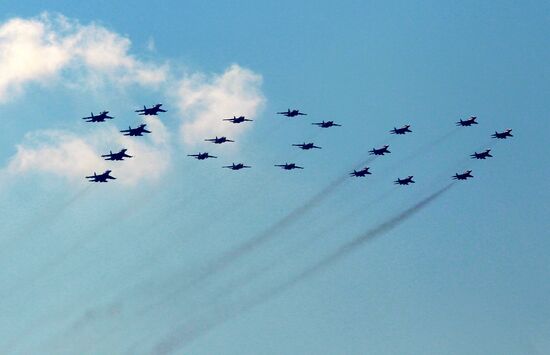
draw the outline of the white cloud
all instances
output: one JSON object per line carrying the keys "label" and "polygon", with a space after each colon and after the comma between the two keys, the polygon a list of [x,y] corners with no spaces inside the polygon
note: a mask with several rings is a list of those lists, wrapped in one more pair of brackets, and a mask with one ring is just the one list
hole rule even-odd
{"label": "white cloud", "polygon": [[193,146],[203,142],[206,137],[221,136],[225,135],[232,139],[236,139],[253,125],[246,124],[232,124],[221,119],[243,115],[249,118],[256,119],[259,112],[265,103],[265,99],[261,91],[262,77],[250,70],[235,64],[231,66],[221,75],[212,75],[194,74],[186,77],[178,83],[176,93],[176,101],[182,117],[182,123],[180,129],[181,138],[185,144]]}
{"label": "white cloud", "polygon": [[[9,177],[14,177],[21,174],[34,173],[50,174],[61,177],[73,182],[84,181],[84,177],[94,172],[101,173],[105,170],[110,169],[121,184],[132,185],[142,181],[156,181],[170,168],[170,158],[169,137],[166,127],[156,118],[147,118],[148,128],[153,132],[150,137],[133,137],[123,136],[115,127],[107,127],[100,129],[89,135],[81,136],[69,131],[59,130],[47,130],[28,133],[22,143],[18,145],[16,153],[11,158],[4,172]],[[134,157],[118,162],[110,162],[103,160],[100,155],[108,153],[111,149],[114,153],[122,148],[128,148],[128,153]]]}
{"label": "white cloud", "polygon": [[[167,79],[168,65],[157,65],[140,61],[128,53],[131,43],[129,39],[95,24],[83,25],[59,15],[53,16],[46,13],[36,18],[29,19],[15,18],[9,20],[0,26],[0,101],[6,101],[21,93],[27,83],[52,81],[63,75],[74,75],[84,83],[88,82],[96,85],[104,79],[117,84],[137,83],[143,85],[158,85]],[[88,80],[90,76],[96,80]]]}

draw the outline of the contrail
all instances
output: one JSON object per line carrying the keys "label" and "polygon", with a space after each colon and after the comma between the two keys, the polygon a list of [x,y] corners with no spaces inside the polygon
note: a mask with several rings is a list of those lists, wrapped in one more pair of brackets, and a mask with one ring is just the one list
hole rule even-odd
{"label": "contrail", "polygon": [[[333,193],[340,186],[349,179],[348,172],[336,178],[324,188],[309,199],[304,203],[290,212],[281,219],[266,230],[226,252],[199,271],[193,278],[173,292],[166,299],[168,300],[191,287],[208,279],[218,272],[250,252],[271,240],[280,232],[298,220],[313,208],[317,206]],[[376,157],[369,157],[356,166],[362,166],[373,161]]]}
{"label": "contrail", "polygon": [[[301,253],[309,247],[313,243],[318,241],[323,238],[328,236],[332,231],[340,226],[347,221],[357,216],[358,214],[363,213],[371,207],[381,201],[385,199],[392,193],[396,191],[395,187],[383,193],[373,200],[361,206],[350,213],[342,216],[327,227],[313,233],[299,244],[291,247],[282,253],[288,260],[290,255],[291,256]],[[264,274],[275,268],[281,264],[281,258],[274,258],[272,261],[256,269],[254,269],[238,278],[228,283],[218,292],[214,295],[213,299],[214,301],[219,300],[231,293],[249,284]]]}
{"label": "contrail", "polygon": [[307,279],[323,269],[333,264],[342,258],[376,237],[381,236],[389,232],[413,216],[448,191],[455,183],[451,183],[431,194],[410,207],[375,227],[359,235],[334,251],[319,261],[283,283],[273,288],[271,288],[246,301],[227,306],[220,313],[216,314],[208,320],[204,320],[202,323],[196,322],[184,325],[174,332],[165,340],[157,344],[153,350],[153,354],[168,354],[173,352],[206,333],[213,328],[238,315],[248,310],[266,302],[302,281]]}

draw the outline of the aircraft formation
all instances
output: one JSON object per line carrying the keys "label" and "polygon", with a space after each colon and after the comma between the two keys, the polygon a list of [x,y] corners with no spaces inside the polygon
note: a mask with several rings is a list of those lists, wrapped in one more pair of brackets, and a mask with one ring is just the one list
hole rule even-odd
{"label": "aircraft formation", "polygon": [[[146,129],[146,124],[141,124],[133,129],[130,125],[127,129],[119,131],[126,136],[142,136],[153,132]],[[116,161],[122,161],[133,156],[127,154],[127,149],[123,148],[118,152],[101,155],[105,160]],[[134,111],[140,115],[156,115],[167,111],[161,108],[162,104],[156,104],[149,108],[145,106],[141,109]],[[110,175],[111,170],[107,170],[101,174],[94,173],[86,178],[91,182],[104,182],[117,179]],[[103,111],[96,115],[92,114],[82,118],[88,122],[103,122],[107,119],[115,119],[108,115],[109,111]],[[300,110],[290,108],[285,111],[275,113],[290,118],[308,115]],[[476,115],[465,119],[460,119],[455,125],[462,127],[468,127],[478,124]],[[396,135],[404,135],[412,132],[410,124],[405,124],[399,128],[395,127],[388,133]],[[371,149],[368,153],[375,156],[383,156],[391,153],[387,144],[380,147]],[[216,136],[212,138],[205,138],[204,141],[219,145],[235,141],[223,136]],[[403,178],[397,177],[393,184],[407,186],[415,183],[413,174]],[[473,159],[484,160],[492,157],[490,148],[478,153],[477,151],[469,156]],[[359,170],[354,170],[348,174],[352,177],[364,177],[371,175],[370,168],[367,166]],[[219,158],[207,152],[199,152],[195,154],[188,154],[188,156],[200,160],[214,159]],[[224,118],[221,120],[236,124],[254,121],[243,116],[234,116],[230,118]],[[282,164],[274,164],[274,166],[286,170],[305,169],[293,162],[286,162]],[[324,121],[311,123],[319,128],[342,127],[342,125],[331,121]],[[312,142],[291,144],[303,150],[323,149]],[[471,169],[461,173],[456,173],[451,178],[455,180],[466,180],[473,177]],[[512,136],[512,129],[507,129],[502,132],[495,131],[491,138],[506,139]],[[221,167],[236,171],[253,167],[241,163],[233,163]]]}
{"label": "aircraft formation", "polygon": [[[113,153],[111,149],[108,154],[101,155],[102,158],[109,161],[123,161],[127,158],[132,158],[133,156],[129,155],[126,148],[122,148],[119,152]],[[95,171],[92,175],[84,177],[89,180],[87,181],[94,182],[104,183],[110,180],[116,180],[116,178],[110,175],[113,170],[107,170],[99,175]],[[143,136],[143,134],[153,133],[146,129],[147,124],[141,124],[134,128],[133,129],[130,125],[127,130],[119,130],[125,136]],[[108,115],[109,111],[103,111],[94,116],[93,111],[90,116],[81,118],[86,122],[95,123],[105,122],[106,119],[114,119],[114,117]],[[149,108],[145,106],[142,108],[134,111],[140,115],[158,115],[159,112],[168,112],[161,108],[162,104],[158,103]]]}

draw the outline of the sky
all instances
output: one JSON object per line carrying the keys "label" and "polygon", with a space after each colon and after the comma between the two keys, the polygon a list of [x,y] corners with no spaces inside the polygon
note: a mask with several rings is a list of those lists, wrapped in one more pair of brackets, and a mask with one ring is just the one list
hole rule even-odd
{"label": "sky", "polygon": [[[359,1],[246,2],[214,1],[113,2],[29,1],[0,3],[0,115],[4,123],[0,135],[0,208],[4,220],[0,227],[0,354],[550,354],[550,268],[548,130],[550,4],[542,1],[483,3],[472,1],[453,2]],[[152,133],[141,137],[123,137],[119,131],[145,122]],[[117,179],[105,184],[90,183],[83,177],[109,169]],[[121,162],[105,162],[100,155],[126,148],[134,157]],[[167,112],[155,117],[137,115],[134,110],[161,102]],[[106,110],[116,118],[103,123],[87,123],[80,118]],[[309,115],[290,119],[275,113],[296,107]],[[391,154],[373,158],[367,151],[388,143]],[[388,134],[390,129],[410,123],[412,133],[401,136]],[[453,182],[450,176],[471,168],[474,179]],[[368,165],[373,175],[353,179],[348,173]],[[324,130],[310,124],[331,119],[343,126]],[[313,142],[323,149],[302,152],[291,144]],[[512,139],[492,140],[491,133],[512,128]],[[455,122],[476,115],[479,125],[457,128]],[[254,119],[238,126],[221,120],[236,115]],[[468,155],[490,148],[494,157],[477,161]],[[395,186],[393,180],[414,174],[415,185]],[[234,143],[215,145],[203,139],[227,135]],[[305,167],[301,170],[284,171],[272,165],[289,162]],[[206,151],[219,158],[200,161],[186,155]],[[220,168],[234,162],[253,166],[238,172]]]}

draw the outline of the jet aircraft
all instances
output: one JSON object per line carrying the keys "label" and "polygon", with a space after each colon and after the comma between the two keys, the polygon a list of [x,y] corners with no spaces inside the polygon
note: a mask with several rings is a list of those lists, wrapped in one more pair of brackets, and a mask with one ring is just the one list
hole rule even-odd
{"label": "jet aircraft", "polygon": [[224,166],[221,168],[228,168],[232,170],[239,170],[245,168],[251,168],[251,166],[247,166],[242,163],[236,163],[238,164],[232,163],[232,165],[228,166]]}
{"label": "jet aircraft", "polygon": [[142,136],[144,132],[145,133],[150,133],[152,132],[145,129],[146,125],[147,124],[142,124],[135,128],[131,128],[130,125],[128,130],[122,130],[119,132],[124,133],[125,136]]}
{"label": "jet aircraft", "polygon": [[241,123],[247,121],[254,121],[250,119],[246,119],[245,116],[238,116],[240,117],[233,116],[233,118],[223,119],[225,121],[230,121],[235,124]]}
{"label": "jet aircraft", "polygon": [[139,113],[139,115],[158,115],[159,112],[167,112],[167,111],[160,108],[163,105],[161,104],[156,104],[150,108],[147,108],[144,104],[143,109],[140,109],[134,111]]}
{"label": "jet aircraft", "polygon": [[478,124],[477,120],[476,122],[477,117],[476,116],[472,116],[468,119],[464,120],[461,119],[457,122],[456,123],[457,126],[470,126],[474,124]]}
{"label": "jet aircraft", "polygon": [[111,150],[110,153],[105,155],[102,155],[100,156],[105,158],[105,160],[120,161],[124,160],[124,158],[132,158],[132,156],[127,154],[126,153],[127,149],[121,149],[121,151],[117,153],[113,153]]}
{"label": "jet aircraft", "polygon": [[505,139],[508,137],[513,137],[513,135],[511,133],[512,129],[506,129],[505,131],[501,132],[494,131],[496,132],[491,136],[494,138],[501,139]]}
{"label": "jet aircraft", "polygon": [[452,178],[455,180],[466,180],[469,178],[473,178],[473,176],[471,174],[472,170],[467,170],[467,171],[461,174],[455,173],[455,174]]}
{"label": "jet aircraft", "polygon": [[413,176],[408,176],[408,177],[403,179],[397,178],[396,182],[395,180],[394,183],[394,184],[405,185],[409,185],[411,183],[415,183],[415,181],[413,181]]}
{"label": "jet aircraft", "polygon": [[357,177],[365,177],[367,174],[370,175],[373,173],[369,172],[369,170],[371,168],[368,167],[366,167],[358,171],[354,170],[351,174],[350,172],[350,176]]}
{"label": "jet aircraft", "polygon": [[295,117],[301,115],[308,115],[305,113],[301,113],[299,110],[295,109],[292,110],[288,109],[287,111],[279,112],[277,112],[277,114],[281,114],[287,117]]}
{"label": "jet aircraft", "polygon": [[403,127],[399,128],[395,128],[395,126],[393,130],[390,130],[390,133],[393,134],[402,135],[407,133],[408,132],[413,132],[409,129],[410,127],[410,125],[404,125]]}
{"label": "jet aircraft", "polygon": [[480,153],[474,152],[474,154],[471,154],[472,159],[483,159],[483,160],[487,158],[488,157],[493,157],[490,153],[491,149],[488,149],[483,152]]}
{"label": "jet aircraft", "polygon": [[374,155],[383,155],[386,153],[392,153],[388,150],[389,146],[390,145],[385,145],[381,148],[377,149],[373,148],[370,152],[369,150],[369,154]]}
{"label": "jet aircraft", "polygon": [[312,125],[316,125],[322,128],[329,128],[335,126],[339,127],[342,125],[334,123],[334,121],[321,121],[323,122],[312,123]]}
{"label": "jet aircraft", "polygon": [[204,160],[210,158],[217,158],[216,156],[208,155],[210,154],[206,152],[204,153],[200,153],[200,152],[197,154],[192,154],[187,156],[194,157],[199,160]]}
{"label": "jet aircraft", "polygon": [[315,148],[316,149],[322,149],[321,147],[313,145],[315,144],[313,143],[307,143],[306,145],[305,141],[303,144],[292,144],[292,146],[300,147],[303,150],[307,150]]}
{"label": "jet aircraft", "polygon": [[81,118],[87,121],[85,122],[103,122],[107,119],[113,119],[114,117],[108,115],[109,111],[103,111],[98,115],[94,115],[92,111],[91,114],[91,116],[85,117]]}
{"label": "jet aircraft", "polygon": [[280,167],[285,170],[302,169],[304,168],[299,166],[298,166],[294,163],[287,163],[279,165],[275,165],[273,166]]}
{"label": "jet aircraft", "polygon": [[211,142],[215,144],[221,144],[227,142],[233,142],[235,141],[231,140],[228,139],[224,136],[218,138],[217,135],[215,138],[209,139],[205,139],[205,141],[207,141]]}
{"label": "jet aircraft", "polygon": [[107,170],[103,173],[98,175],[94,171],[94,175],[84,177],[90,181],[88,182],[100,182],[100,183],[104,182],[108,182],[109,178],[113,180],[117,178],[110,176],[111,170]]}

